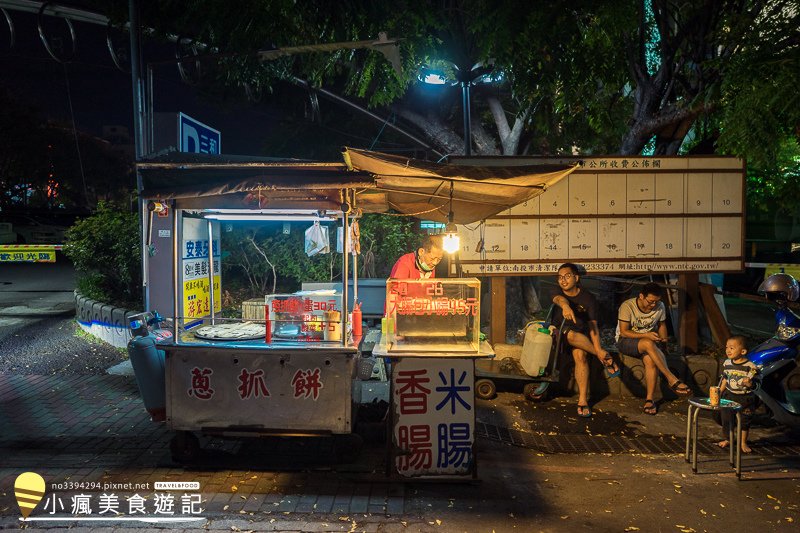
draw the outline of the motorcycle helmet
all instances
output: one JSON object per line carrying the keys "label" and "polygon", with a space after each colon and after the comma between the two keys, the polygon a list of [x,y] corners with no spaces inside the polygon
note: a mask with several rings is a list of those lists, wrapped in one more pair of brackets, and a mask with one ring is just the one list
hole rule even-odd
{"label": "motorcycle helmet", "polygon": [[800,296],[800,284],[790,275],[783,273],[779,273],[768,276],[758,287],[758,293],[768,296],[771,296],[789,301],[797,301]]}

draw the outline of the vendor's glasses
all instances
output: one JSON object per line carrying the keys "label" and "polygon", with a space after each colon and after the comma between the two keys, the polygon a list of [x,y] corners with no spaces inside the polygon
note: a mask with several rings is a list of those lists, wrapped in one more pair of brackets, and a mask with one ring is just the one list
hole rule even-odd
{"label": "vendor's glasses", "polygon": [[569,273],[562,275],[558,275],[557,278],[560,281],[567,281],[573,278],[574,276],[573,274]]}

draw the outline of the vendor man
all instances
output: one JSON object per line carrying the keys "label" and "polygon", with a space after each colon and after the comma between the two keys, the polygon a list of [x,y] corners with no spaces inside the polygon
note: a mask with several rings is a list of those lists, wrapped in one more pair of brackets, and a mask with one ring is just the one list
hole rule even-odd
{"label": "vendor man", "polygon": [[444,254],[441,235],[428,235],[416,252],[410,252],[400,257],[395,264],[392,269],[389,277],[397,279],[422,279],[435,278],[435,269],[437,265],[441,260]]}

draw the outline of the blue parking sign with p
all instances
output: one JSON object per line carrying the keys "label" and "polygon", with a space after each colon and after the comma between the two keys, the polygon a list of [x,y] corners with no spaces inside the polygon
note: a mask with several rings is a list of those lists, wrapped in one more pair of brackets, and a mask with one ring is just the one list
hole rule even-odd
{"label": "blue parking sign with p", "polygon": [[221,149],[221,136],[220,132],[182,113],[178,113],[179,125],[179,143],[181,152],[213,154],[219,154]]}

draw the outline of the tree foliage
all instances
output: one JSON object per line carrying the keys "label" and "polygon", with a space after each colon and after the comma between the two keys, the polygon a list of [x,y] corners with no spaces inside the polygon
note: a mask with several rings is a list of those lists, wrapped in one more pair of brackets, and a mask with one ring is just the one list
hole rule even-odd
{"label": "tree foliage", "polygon": [[[231,231],[222,232],[222,250],[227,253],[223,260],[223,272],[227,285],[250,295],[293,292],[300,289],[302,282],[341,282],[342,273],[341,254],[336,253],[336,240],[337,226],[328,225],[333,253],[308,257],[304,251],[304,236],[306,225],[292,222],[290,233],[284,235],[282,224],[231,224]],[[360,220],[361,252],[359,259],[359,276],[364,277],[387,277],[394,263],[400,255],[417,248],[420,238],[415,223],[407,218],[372,214],[365,214]]]}
{"label": "tree foliage", "polygon": [[[293,223],[289,234],[284,234],[282,224],[253,224],[231,224],[231,231],[222,232],[222,250],[230,253],[223,260],[223,275],[232,285],[244,288],[250,294],[258,295],[293,292],[299,290],[302,282],[327,281],[337,281],[341,279],[341,261],[337,254],[319,254],[309,258],[304,252],[304,226],[298,223]],[[331,226],[331,236],[335,247],[336,230]]]}
{"label": "tree foliage", "polygon": [[407,217],[377,214],[365,214],[359,221],[361,240],[360,268],[359,275],[365,277],[387,278],[395,262],[401,255],[417,249],[421,241],[421,236],[416,227],[416,223]]}
{"label": "tree foliage", "polygon": [[65,209],[88,211],[100,201],[125,201],[134,185],[134,180],[130,163],[102,140],[79,133],[76,139],[71,127],[45,122],[34,109],[23,106],[11,93],[0,87],[0,147],[0,210],[11,208]]}
{"label": "tree foliage", "polygon": [[77,274],[76,286],[83,295],[96,300],[134,309],[141,308],[141,276],[140,245],[137,214],[128,211],[125,207],[104,202],[100,202],[95,214],[79,221],[67,231],[64,252],[73,263]]}
{"label": "tree foliage", "polygon": [[[412,125],[444,154],[462,152],[459,91],[444,86],[449,95],[430,106],[419,100],[417,77],[421,66],[442,62],[452,64],[451,72],[469,72],[475,63],[492,64],[506,82],[497,88],[477,87],[473,93],[473,141],[476,154],[553,153],[639,153],[654,140],[656,154],[676,154],[689,134],[707,136],[695,148],[713,146],[718,137],[720,151],[764,162],[773,160],[786,136],[798,137],[798,28],[800,20],[799,0],[705,0],[684,3],[673,0],[625,0],[554,2],[467,0],[414,1],[344,0],[334,6],[322,1],[252,0],[237,2],[234,10],[226,0],[207,0],[190,4],[176,0],[143,4],[143,23],[161,35],[178,34],[206,44],[205,50],[227,54],[216,76],[227,83],[246,87],[249,93],[268,91],[280,80],[306,79],[316,86],[326,86],[374,106],[390,106],[403,124]],[[272,48],[375,38],[380,30],[401,39],[403,74],[397,75],[380,52],[361,50],[307,53],[264,63],[256,61],[253,52]],[[127,18],[127,1],[112,2],[120,19]]]}

